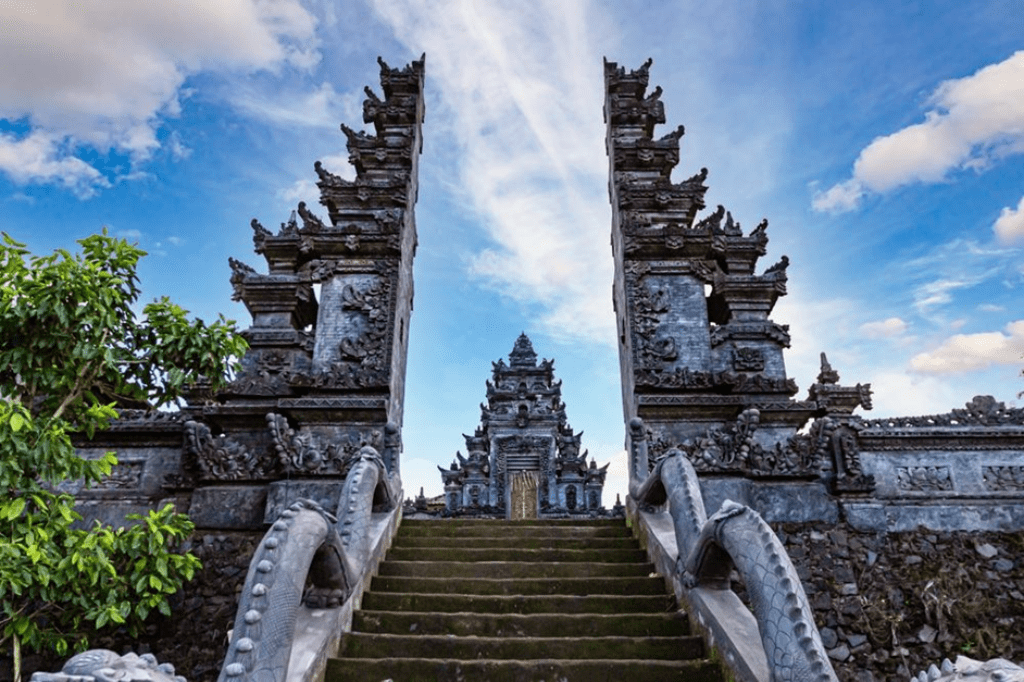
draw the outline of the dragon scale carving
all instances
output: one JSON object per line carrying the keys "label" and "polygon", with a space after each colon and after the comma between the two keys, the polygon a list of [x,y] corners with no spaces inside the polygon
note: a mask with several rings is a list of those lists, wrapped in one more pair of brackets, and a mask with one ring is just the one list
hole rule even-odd
{"label": "dragon scale carving", "polygon": [[642,505],[658,506],[668,502],[679,554],[676,567],[689,585],[720,589],[730,589],[729,575],[733,566],[740,572],[751,598],[752,610],[758,625],[773,682],[834,682],[838,679],[828,659],[798,575],[780,540],[758,513],[748,507],[726,500],[716,514],[707,519],[696,471],[687,456],[677,448],[670,449],[650,470],[643,420],[635,419],[630,422],[632,441],[630,495]]}
{"label": "dragon scale carving", "polygon": [[[385,471],[383,460],[374,448],[365,445],[348,472],[335,517],[310,500],[299,500],[275,521],[261,542],[250,564],[236,616],[232,639],[218,682],[283,682],[286,678],[298,611],[301,604],[316,608],[334,608],[345,602],[361,580],[370,554],[370,516],[375,507],[386,510],[393,508],[400,497],[400,481]],[[304,593],[307,575],[313,586]]]}

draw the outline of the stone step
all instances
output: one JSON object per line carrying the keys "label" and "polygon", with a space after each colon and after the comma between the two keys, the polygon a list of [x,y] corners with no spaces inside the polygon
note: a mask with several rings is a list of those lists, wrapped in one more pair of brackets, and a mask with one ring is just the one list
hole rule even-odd
{"label": "stone step", "polygon": [[489,561],[572,562],[610,563],[645,563],[648,559],[641,549],[565,549],[549,548],[545,549],[475,548],[412,548],[394,547],[387,554],[387,559],[401,561],[451,561],[474,562]]}
{"label": "stone step", "polygon": [[429,535],[419,536],[399,535],[392,544],[393,548],[490,548],[543,549],[555,546],[560,549],[630,549],[636,547],[636,540],[630,537],[556,537],[535,535],[511,537],[507,536],[469,536],[469,537]]}
{"label": "stone step", "polygon": [[688,621],[622,520],[515,521],[463,520],[405,520],[353,618],[352,632],[343,635],[338,657],[328,662],[325,681],[397,682],[485,680],[489,682],[650,682],[666,680],[725,682],[720,666],[706,659],[703,641],[690,633]]}
{"label": "stone step", "polygon": [[408,530],[425,527],[481,527],[486,526],[503,527],[522,527],[537,526],[547,528],[555,528],[571,526],[584,527],[610,527],[620,529],[626,527],[623,518],[608,518],[548,519],[550,518],[513,520],[505,519],[476,519],[466,518],[444,519],[403,519],[402,528]]}
{"label": "stone step", "polygon": [[494,682],[621,682],[662,682],[669,680],[704,682],[725,682],[725,678],[717,664],[702,660],[677,661],[597,660],[454,660],[431,658],[403,658],[388,659],[359,658],[331,659],[327,664],[325,682],[383,682],[390,679],[399,682],[464,682],[468,680]]}
{"label": "stone step", "polygon": [[533,595],[529,596],[432,594],[388,593],[369,591],[363,595],[362,608],[372,610],[389,611],[436,612],[461,612],[507,614],[526,614],[549,613],[582,614],[658,613],[675,611],[675,599],[663,590],[659,595],[612,595],[566,596]]}
{"label": "stone step", "polygon": [[402,657],[470,660],[477,659],[573,659],[596,660],[608,659],[669,660],[684,660],[703,657],[704,653],[703,639],[696,636],[670,637],[635,637],[613,636],[591,637],[534,637],[520,638],[431,635],[401,635],[352,632],[343,636],[338,655],[359,658],[393,658]]}
{"label": "stone step", "polygon": [[398,576],[378,576],[373,578],[370,589],[374,592],[420,593],[426,594],[499,595],[600,595],[605,594],[660,595],[666,592],[665,582],[659,577],[598,577],[576,578],[519,578],[515,579],[465,578],[454,580],[447,578],[425,578]]}
{"label": "stone step", "polygon": [[473,578],[531,578],[644,577],[650,576],[655,570],[652,563],[524,562],[511,562],[397,561],[387,560],[379,565],[378,576],[393,576],[458,579]]}
{"label": "stone step", "polygon": [[689,621],[683,613],[571,614],[505,614],[479,613],[395,612],[361,610],[354,613],[353,631],[372,633],[497,637],[593,637],[614,635],[636,637],[684,636],[690,634]]}
{"label": "stone step", "polygon": [[404,521],[400,537],[451,537],[458,538],[481,537],[510,537],[575,538],[606,537],[629,537],[629,530],[620,522],[619,526],[609,525],[565,525],[559,526],[529,525],[525,522],[517,522],[513,525],[506,522],[502,526],[497,523],[473,522],[470,526],[456,522],[428,522],[406,528],[413,521]]}

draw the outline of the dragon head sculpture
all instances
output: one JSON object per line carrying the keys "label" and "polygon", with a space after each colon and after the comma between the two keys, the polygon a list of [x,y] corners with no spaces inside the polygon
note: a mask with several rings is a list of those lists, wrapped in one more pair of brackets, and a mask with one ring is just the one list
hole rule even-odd
{"label": "dragon head sculpture", "polygon": [[998,658],[982,662],[959,655],[954,664],[947,659],[943,661],[940,668],[933,664],[927,671],[922,671],[915,677],[911,678],[911,682],[953,682],[962,680],[972,682],[1024,682],[1024,668],[1004,659]]}

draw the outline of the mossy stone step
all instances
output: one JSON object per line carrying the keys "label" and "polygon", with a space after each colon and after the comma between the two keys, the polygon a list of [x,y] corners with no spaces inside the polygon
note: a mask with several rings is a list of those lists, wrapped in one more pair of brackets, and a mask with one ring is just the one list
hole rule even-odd
{"label": "mossy stone step", "polygon": [[535,549],[491,548],[412,548],[394,547],[388,552],[387,559],[401,561],[461,561],[468,562],[491,561],[574,562],[609,563],[642,563],[649,560],[641,549],[561,549],[557,548]]}
{"label": "mossy stone step", "polygon": [[703,660],[675,661],[648,661],[641,664],[634,660],[458,660],[404,657],[390,659],[358,658],[330,659],[327,665],[325,682],[382,682],[389,679],[399,682],[464,682],[468,681],[509,682],[662,682],[668,680],[687,680],[699,682],[726,682],[719,665]]}
{"label": "mossy stone step", "polygon": [[414,657],[418,658],[485,659],[576,659],[591,660],[614,659],[663,660],[686,660],[704,656],[703,639],[695,636],[669,637],[640,637],[612,636],[590,637],[531,637],[521,638],[431,635],[402,635],[353,632],[344,635],[339,650],[339,656],[373,658]]}
{"label": "mossy stone step", "polygon": [[363,596],[362,608],[385,611],[409,611],[464,612],[506,614],[561,613],[573,614],[592,613],[599,614],[675,612],[675,598],[665,593],[654,595],[599,595],[583,596],[547,595],[515,596],[483,595],[387,593],[370,591]]}
{"label": "mossy stone step", "polygon": [[658,577],[597,577],[575,578],[464,578],[456,580],[445,578],[424,578],[397,576],[377,576],[372,580],[370,589],[375,592],[482,595],[594,595],[609,594],[658,595],[666,593],[664,581]]}
{"label": "mossy stone step", "polygon": [[338,658],[328,661],[325,682],[394,680],[398,682],[485,680],[489,682],[652,682],[666,680],[725,682],[720,666],[706,659],[703,641],[690,632],[689,623],[622,519],[552,521],[542,519],[512,522],[500,520],[405,520],[362,601],[362,609],[354,614],[352,632],[343,636]]}
{"label": "mossy stone step", "polygon": [[532,535],[511,537],[507,536],[479,536],[470,537],[427,535],[421,536],[399,535],[392,544],[392,548],[487,548],[544,549],[554,546],[560,549],[636,549],[636,542],[634,538],[622,536],[608,537],[573,537]]}
{"label": "mossy stone step", "polygon": [[689,622],[682,613],[576,614],[549,613],[533,614],[504,614],[482,613],[398,612],[361,610],[354,613],[353,631],[375,633],[495,637],[592,637],[614,635],[634,637],[653,637],[684,636],[690,634]]}
{"label": "mossy stone step", "polygon": [[504,537],[508,538],[519,537],[566,538],[613,537],[629,537],[628,529],[623,526],[573,526],[551,527],[536,525],[525,525],[501,526],[494,524],[483,524],[466,526],[437,522],[432,525],[422,525],[409,528],[404,523],[398,537],[448,537],[461,538],[484,537]]}
{"label": "mossy stone step", "polygon": [[611,517],[607,518],[552,519],[548,518],[515,520],[503,519],[477,519],[463,518],[441,519],[405,519],[402,523],[402,528],[409,529],[424,527],[458,526],[467,527],[492,526],[518,527],[539,526],[547,528],[554,528],[570,526],[587,527],[605,527],[624,528],[625,524],[622,518]]}
{"label": "mossy stone step", "polygon": [[378,576],[393,576],[458,579],[479,578],[552,578],[623,577],[648,577],[655,571],[652,563],[598,563],[576,562],[505,562],[409,561],[385,561],[379,567]]}

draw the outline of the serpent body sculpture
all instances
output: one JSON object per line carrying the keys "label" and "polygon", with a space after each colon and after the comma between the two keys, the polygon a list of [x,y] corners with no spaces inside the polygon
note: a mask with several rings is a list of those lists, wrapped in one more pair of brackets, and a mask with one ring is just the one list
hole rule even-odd
{"label": "serpent body sculpture", "polygon": [[658,506],[668,502],[679,553],[677,569],[688,585],[730,590],[730,575],[733,565],[739,571],[747,588],[767,659],[772,682],[838,682],[826,653],[797,573],[778,537],[755,510],[727,500],[712,518],[707,518],[696,472],[684,453],[674,448],[650,469],[642,421],[635,419],[630,423],[633,449],[630,465],[630,494],[639,504]]}
{"label": "serpent body sculpture", "polygon": [[382,459],[374,448],[365,445],[346,476],[336,515],[329,514],[314,502],[302,499],[280,515],[262,540],[251,562],[241,596],[231,641],[218,682],[283,682],[286,677],[297,617],[307,576],[312,580],[313,586],[305,595],[305,604],[317,608],[332,608],[344,603],[361,580],[369,553],[371,515],[375,505],[381,510],[393,508],[400,495],[398,476],[389,476]]}

